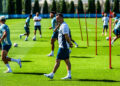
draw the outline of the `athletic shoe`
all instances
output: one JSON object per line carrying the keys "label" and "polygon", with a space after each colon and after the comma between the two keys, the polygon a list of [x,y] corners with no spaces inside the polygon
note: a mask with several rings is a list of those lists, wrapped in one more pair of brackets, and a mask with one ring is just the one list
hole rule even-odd
{"label": "athletic shoe", "polygon": [[12,73],[12,70],[8,69],[8,70],[3,73]]}
{"label": "athletic shoe", "polygon": [[36,41],[36,37],[33,37],[33,41]]}
{"label": "athletic shoe", "polygon": [[22,36],[22,35],[19,36],[21,40]]}
{"label": "athletic shoe", "polygon": [[49,73],[51,74],[44,74],[44,76],[49,77],[47,78],[53,79],[53,74]]}
{"label": "athletic shoe", "polygon": [[21,69],[22,66],[21,61],[21,60],[22,59],[18,59],[18,63]]}
{"label": "athletic shoe", "polygon": [[67,76],[63,78],[60,78],[64,80],[68,80],[72,79],[71,76]]}
{"label": "athletic shoe", "polygon": [[25,37],[25,41],[28,41],[27,37],[26,39]]}
{"label": "athletic shoe", "polygon": [[55,54],[51,53],[47,55],[49,56],[47,57],[50,57],[55,56],[53,55]]}

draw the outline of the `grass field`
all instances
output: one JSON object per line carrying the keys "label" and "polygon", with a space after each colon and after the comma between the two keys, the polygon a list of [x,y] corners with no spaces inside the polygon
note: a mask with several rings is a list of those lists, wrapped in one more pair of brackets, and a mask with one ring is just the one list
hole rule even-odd
{"label": "grass field", "polygon": [[83,33],[83,37],[84,41],[81,41],[81,38],[79,26],[78,19],[72,19],[68,18],[70,19],[65,19],[71,30],[72,36],[79,45],[79,49],[74,47],[70,50],[72,50],[71,56],[70,58],[72,66],[72,80],[68,81],[64,80],[61,80],[62,77],[66,76],[67,73],[65,64],[62,60],[60,67],[56,73],[54,78],[55,79],[51,80],[47,78],[42,74],[46,73],[50,73],[52,70],[55,63],[56,56],[58,48],[58,44],[56,41],[55,50],[55,56],[53,57],[47,57],[47,54],[50,53],[51,49],[50,40],[52,34],[52,30],[47,29],[51,26],[51,20],[49,19],[44,19],[41,21],[42,27],[43,38],[39,38],[39,36],[37,33],[37,41],[32,41],[34,27],[33,25],[33,21],[31,18],[31,25],[30,23],[31,33],[29,39],[29,41],[24,41],[25,36],[21,39],[19,39],[19,35],[24,32],[24,27],[25,19],[11,19],[7,21],[7,23],[11,30],[11,37],[12,43],[18,43],[18,47],[16,48],[12,47],[9,53],[9,56],[13,58],[21,58],[22,60],[22,68],[20,69],[18,65],[15,63],[10,63],[13,73],[11,74],[4,74],[3,72],[7,69],[5,65],[4,65],[2,61],[0,61],[0,86],[119,86],[120,84],[120,50],[119,52],[120,46],[120,42],[119,40],[115,42],[113,47],[112,48],[112,63],[113,69],[109,70],[109,42],[105,40],[106,36],[101,36],[102,31],[102,27],[103,27],[101,19],[98,19],[98,54],[96,57],[95,52],[95,19],[91,18],[87,19],[89,35],[89,41],[90,47],[87,47],[86,41],[86,37],[85,22],[84,17],[81,21],[82,29]]}

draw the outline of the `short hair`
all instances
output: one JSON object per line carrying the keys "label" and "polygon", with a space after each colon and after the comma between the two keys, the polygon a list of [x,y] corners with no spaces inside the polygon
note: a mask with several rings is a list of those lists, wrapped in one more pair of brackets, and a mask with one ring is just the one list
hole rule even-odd
{"label": "short hair", "polygon": [[5,16],[1,16],[0,19],[0,21],[6,21],[6,20]]}
{"label": "short hair", "polygon": [[32,17],[32,14],[29,14],[29,17]]}
{"label": "short hair", "polygon": [[63,14],[61,13],[59,13],[55,16],[59,16],[63,18]]}
{"label": "short hair", "polygon": [[55,11],[54,11],[49,12],[55,15]]}
{"label": "short hair", "polygon": [[114,11],[113,14],[114,15],[116,16],[116,13]]}

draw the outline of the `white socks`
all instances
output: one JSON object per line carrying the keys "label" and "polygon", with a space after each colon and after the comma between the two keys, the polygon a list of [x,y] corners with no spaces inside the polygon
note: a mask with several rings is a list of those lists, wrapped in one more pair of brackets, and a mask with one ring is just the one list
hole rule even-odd
{"label": "white socks", "polygon": [[113,39],[111,42],[112,46],[114,42],[114,41]]}
{"label": "white socks", "polygon": [[21,36],[24,36],[24,34],[21,34]]}
{"label": "white socks", "polygon": [[68,72],[67,76],[71,77],[71,70],[68,70]]}
{"label": "white socks", "polygon": [[7,64],[6,65],[9,71],[10,70],[11,70],[10,66],[11,65]]}
{"label": "white socks", "polygon": [[54,76],[54,75],[53,71],[52,73],[49,74],[53,76]]}
{"label": "white socks", "polygon": [[54,54],[54,51],[51,51],[51,54]]}

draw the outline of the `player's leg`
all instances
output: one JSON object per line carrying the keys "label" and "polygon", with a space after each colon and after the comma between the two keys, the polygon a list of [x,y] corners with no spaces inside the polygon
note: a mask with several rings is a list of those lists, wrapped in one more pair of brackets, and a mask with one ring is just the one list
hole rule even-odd
{"label": "player's leg", "polygon": [[68,72],[66,77],[62,78],[63,79],[71,79],[71,64],[69,59],[65,59],[67,60],[64,60],[66,64],[67,68],[67,72]]}
{"label": "player's leg", "polygon": [[[20,38],[21,40],[22,36],[28,35],[25,33],[24,34],[20,34]],[[26,32],[27,28],[28,27],[24,27],[25,32]]]}
{"label": "player's leg", "polygon": [[50,54],[47,56],[54,56],[54,54],[55,42],[57,39],[55,38],[51,38],[51,50],[52,50]]}
{"label": "player's leg", "polygon": [[53,79],[54,75],[59,67],[60,65],[60,61],[62,60],[58,59],[57,59],[53,70],[52,73],[48,74],[44,74],[45,76],[51,79]]}
{"label": "player's leg", "polygon": [[29,28],[26,30],[26,36],[25,41],[27,41],[30,33]]}
{"label": "player's leg", "polygon": [[54,44],[55,42],[58,38],[58,32],[53,32],[53,34],[51,38],[51,50],[52,50],[50,54],[47,56],[54,56],[54,48],[55,48]]}
{"label": "player's leg", "polygon": [[103,28],[102,37],[104,34],[105,26],[104,24]]}
{"label": "player's leg", "polygon": [[40,39],[42,36],[41,26],[38,26],[39,33],[40,35]]}
{"label": "player's leg", "polygon": [[36,36],[37,26],[35,26],[34,29],[34,35],[33,40],[35,41],[36,40]]}
{"label": "player's leg", "polygon": [[105,31],[106,29],[105,35],[106,37],[107,33],[108,27],[106,24]]}
{"label": "player's leg", "polygon": [[12,71],[8,63],[10,61],[17,62],[21,68],[21,60],[20,59],[16,59],[10,58],[7,56],[9,49],[10,51],[11,45],[5,45],[7,46],[2,46],[2,50],[1,54],[3,62],[5,63],[8,69],[6,72],[7,73],[13,72]]}

